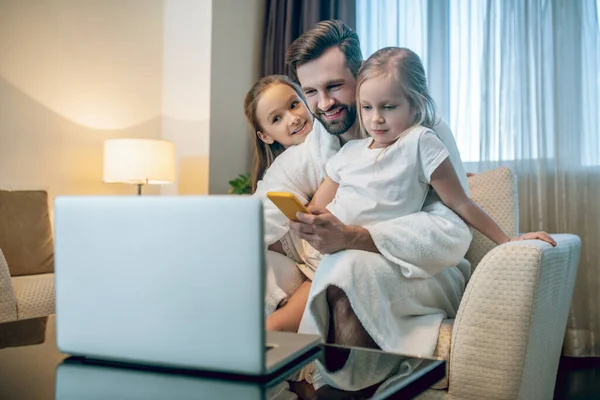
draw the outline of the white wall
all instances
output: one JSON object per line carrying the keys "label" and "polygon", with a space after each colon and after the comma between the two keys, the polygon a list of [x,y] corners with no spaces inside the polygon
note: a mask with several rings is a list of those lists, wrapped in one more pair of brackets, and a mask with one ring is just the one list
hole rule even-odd
{"label": "white wall", "polygon": [[212,0],[165,0],[164,25],[163,96],[162,110],[163,114],[163,137],[175,143],[177,164],[176,169],[176,184],[163,186],[162,194],[208,194],[211,107],[210,109],[211,77]]}
{"label": "white wall", "polygon": [[243,99],[247,91],[258,78],[260,73],[260,60],[262,56],[262,43],[264,28],[264,0],[219,0],[213,2],[213,18],[211,71],[210,170],[209,193],[226,193],[229,188],[228,182],[239,174],[249,171],[252,157],[250,135],[243,113]]}
{"label": "white wall", "polygon": [[121,184],[102,183],[102,150],[105,139],[119,137],[164,138],[175,142],[177,157],[177,181],[172,185],[144,187],[144,194],[183,194],[226,193],[229,179],[249,170],[251,155],[250,137],[242,113],[243,96],[258,77],[263,30],[264,0],[128,0],[118,1],[96,0],[40,0],[34,1],[0,0],[0,189],[47,189],[51,197],[64,194],[134,194],[136,188]]}
{"label": "white wall", "polygon": [[[102,151],[104,139],[118,137],[140,137],[157,138],[161,137],[162,25],[163,4],[161,0],[95,1],[30,1],[0,0],[0,189],[47,189],[51,197],[57,194],[135,194],[135,188],[125,185],[102,183]],[[146,193],[156,192],[158,188],[146,188]]]}
{"label": "white wall", "polygon": [[178,168],[176,185],[163,188],[162,194],[223,194],[229,191],[228,182],[239,174],[249,171],[252,156],[250,138],[243,112],[243,97],[259,76],[264,19],[264,0],[165,0],[163,96],[163,137],[176,143]]}

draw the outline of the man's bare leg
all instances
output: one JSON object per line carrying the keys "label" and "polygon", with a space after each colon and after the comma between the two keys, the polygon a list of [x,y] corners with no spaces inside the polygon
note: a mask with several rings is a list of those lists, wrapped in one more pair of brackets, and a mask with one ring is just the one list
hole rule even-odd
{"label": "man's bare leg", "polygon": [[306,306],[312,281],[307,280],[294,292],[285,305],[277,310],[267,317],[266,322],[266,329],[268,330],[292,332],[297,332]]}
{"label": "man's bare leg", "polygon": [[328,342],[346,346],[363,347],[379,349],[379,347],[367,332],[362,324],[352,309],[350,302],[344,291],[338,287],[331,285],[326,290],[327,302],[330,309],[330,325],[327,340]]}
{"label": "man's bare leg", "polygon": [[[350,302],[344,291],[338,287],[331,285],[326,290],[326,296],[329,307],[330,315],[330,320],[327,338],[327,342],[343,346],[364,347],[379,349],[379,347],[366,331],[364,327],[352,309]],[[350,350],[342,348],[330,348],[325,354],[325,366],[331,372],[337,371],[345,365],[350,354]]]}

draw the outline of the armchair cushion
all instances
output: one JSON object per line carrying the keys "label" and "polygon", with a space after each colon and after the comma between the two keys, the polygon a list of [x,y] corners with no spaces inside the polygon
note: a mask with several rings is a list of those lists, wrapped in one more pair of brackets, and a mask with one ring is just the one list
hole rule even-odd
{"label": "armchair cushion", "polygon": [[481,398],[512,399],[552,398],[553,391],[582,242],[576,235],[560,234],[552,237],[559,243],[555,248],[541,241],[514,242],[499,246],[485,256],[469,283],[461,303],[454,325],[450,356],[449,393],[452,398],[476,399]]}
{"label": "armchair cushion", "polygon": [[12,191],[0,190],[0,246],[6,259],[11,276],[16,276],[49,273],[54,271],[53,241],[48,206],[48,199],[46,191]]}
{"label": "armchair cushion", "polygon": [[17,305],[18,320],[27,319],[47,316],[56,312],[55,311],[54,274],[39,274],[28,276],[12,277],[13,286]]}
{"label": "armchair cushion", "polygon": [[17,312],[16,301],[12,285],[11,277],[9,272],[8,267],[1,248],[0,249],[0,323],[16,320],[17,318]]}
{"label": "armchair cushion", "polygon": [[[517,236],[518,228],[518,208],[517,181],[516,177],[509,168],[502,167],[496,169],[480,173],[469,177],[470,197],[498,223],[505,233],[511,237]],[[497,246],[496,244],[474,229],[472,243],[465,257],[471,263],[472,273],[479,263],[487,253]]]}
{"label": "armchair cushion", "polygon": [[434,352],[433,357],[446,360],[446,376],[441,380],[432,386],[433,389],[446,389],[448,386],[448,380],[450,365],[450,359],[451,341],[454,324],[455,319],[444,319],[441,324],[438,336],[438,341]]}

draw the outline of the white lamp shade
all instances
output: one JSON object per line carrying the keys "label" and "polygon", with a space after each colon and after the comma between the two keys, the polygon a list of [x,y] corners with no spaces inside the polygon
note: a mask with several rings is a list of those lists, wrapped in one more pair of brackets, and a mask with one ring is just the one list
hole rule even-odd
{"label": "white lamp shade", "polygon": [[152,184],[163,184],[173,182],[175,174],[175,148],[173,143],[163,140],[141,139],[111,139],[104,142],[104,170],[103,181],[109,183]]}

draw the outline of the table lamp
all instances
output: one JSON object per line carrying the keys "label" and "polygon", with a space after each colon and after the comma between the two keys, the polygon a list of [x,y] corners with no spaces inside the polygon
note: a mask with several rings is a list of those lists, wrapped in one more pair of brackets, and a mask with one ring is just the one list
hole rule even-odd
{"label": "table lamp", "polygon": [[166,184],[174,181],[175,171],[175,149],[174,144],[168,141],[148,139],[131,139],[121,138],[106,140],[104,146],[104,168],[103,181],[107,183],[126,183],[138,185],[137,195],[141,195],[141,187],[145,184]]}

